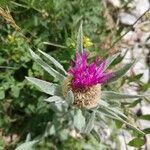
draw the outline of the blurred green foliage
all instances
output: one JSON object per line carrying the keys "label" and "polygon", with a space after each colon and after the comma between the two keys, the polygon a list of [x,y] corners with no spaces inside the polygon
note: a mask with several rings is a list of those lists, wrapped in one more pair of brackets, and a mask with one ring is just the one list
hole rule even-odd
{"label": "blurred green foliage", "polygon": [[[1,35],[0,39],[1,43],[0,48],[1,50],[0,57],[0,120],[0,136],[4,137],[7,139],[1,138],[0,145],[6,149],[13,149],[18,142],[24,140],[29,132],[33,138],[38,135],[43,133],[46,127],[47,122],[51,120],[53,116],[53,112],[45,102],[43,102],[43,97],[47,95],[40,96],[43,95],[25,80],[25,76],[33,76],[39,78],[45,78],[50,81],[51,79],[37,64],[33,62],[29,54],[28,49],[30,47],[36,50],[38,48],[50,53],[68,68],[68,62],[74,53],[74,46],[71,50],[67,44],[68,39],[76,40],[77,27],[82,19],[84,20],[85,34],[93,40],[97,40],[99,43],[102,32],[105,32],[105,20],[103,17],[103,10],[102,3],[98,0],[94,0],[90,1],[86,0],[81,0],[71,1],[63,0],[59,1],[53,0],[39,0],[38,2],[35,0],[1,0],[0,5],[5,11],[9,11],[16,23],[21,29],[21,31],[17,31],[2,17],[0,17],[0,31]],[[70,139],[66,144],[62,143],[62,147],[65,149],[70,149],[73,144],[77,149],[81,149],[82,145],[79,140]],[[57,144],[62,140],[55,136],[53,140],[49,144],[57,148]],[[15,134],[17,135],[16,140],[11,137]],[[5,140],[11,138],[10,141]],[[75,142],[79,146],[75,146]]]}

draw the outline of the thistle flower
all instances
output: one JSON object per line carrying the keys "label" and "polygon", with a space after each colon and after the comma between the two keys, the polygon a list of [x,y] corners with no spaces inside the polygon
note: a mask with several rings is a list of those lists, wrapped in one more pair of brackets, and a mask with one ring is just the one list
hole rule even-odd
{"label": "thistle flower", "polygon": [[[109,118],[116,119],[132,127],[136,131],[143,135],[145,134],[137,128],[127,122],[127,116],[124,114],[122,112],[118,106],[125,100],[123,99],[128,99],[143,98],[143,95],[131,95],[122,93],[118,93],[113,91],[101,91],[101,85],[107,82],[113,82],[117,80],[125,74],[132,66],[134,62],[128,63],[120,69],[112,73],[110,72],[106,72],[106,70],[119,55],[115,54],[111,56],[102,62],[98,60],[96,60],[89,64],[87,61],[88,57],[87,53],[83,51],[83,42],[82,25],[81,23],[79,30],[77,41],[77,48],[76,57],[67,73],[64,68],[56,59],[51,56],[40,50],[39,51],[45,59],[43,59],[40,57],[30,49],[29,50],[34,60],[46,71],[52,76],[54,77],[55,81],[58,81],[58,83],[49,82],[39,79],[32,77],[26,77],[29,81],[36,85],[41,91],[51,96],[44,101],[51,103],[52,109],[58,114],[62,117],[62,113],[67,115],[61,121],[61,117],[55,118],[59,120],[57,121],[56,129],[59,121],[61,125],[63,121],[65,123],[67,123],[68,127],[73,125],[74,129],[75,129],[81,133],[88,134],[93,130],[95,123],[99,122],[99,126],[103,128],[104,121],[99,119],[108,116]],[[76,110],[74,107],[67,107],[73,105],[79,106]],[[88,109],[78,109],[81,107],[88,108]],[[50,122],[55,126],[55,121]],[[88,110],[90,107],[92,110]],[[87,119],[84,118],[87,117]]]}
{"label": "thistle flower", "polygon": [[75,61],[73,61],[74,65],[75,66],[70,67],[69,72],[68,70],[69,75],[64,81],[63,87],[64,89],[64,95],[66,95],[67,91],[72,90],[74,94],[75,99],[74,100],[74,104],[80,107],[84,107],[89,108],[96,107],[100,99],[101,91],[101,84],[105,83],[112,75],[112,73],[110,72],[104,72],[105,70],[106,63],[104,60],[99,66],[99,61],[92,62],[91,64],[88,64],[87,60],[87,56],[88,56],[86,52],[80,53],[81,52],[77,52]]}
{"label": "thistle flower", "polygon": [[73,77],[72,84],[73,88],[84,88],[92,86],[98,84],[102,84],[106,82],[112,75],[112,73],[108,72],[103,72],[105,71],[106,61],[103,61],[99,66],[99,61],[91,62],[93,63],[89,64],[87,62],[87,54],[86,52],[82,52],[84,53],[82,54],[78,52],[76,54],[76,58],[75,63],[74,61],[75,66],[70,68],[69,71],[69,72]]}

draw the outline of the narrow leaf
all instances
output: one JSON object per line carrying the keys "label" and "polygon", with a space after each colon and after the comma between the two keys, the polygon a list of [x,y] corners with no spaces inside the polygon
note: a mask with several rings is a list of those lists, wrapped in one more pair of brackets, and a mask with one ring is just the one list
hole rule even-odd
{"label": "narrow leaf", "polygon": [[48,98],[44,100],[47,102],[51,102],[49,103],[54,102],[59,103],[60,102],[64,102],[64,99],[62,97],[58,96],[53,96]]}
{"label": "narrow leaf", "polygon": [[69,104],[73,104],[74,102],[74,95],[72,91],[70,90],[69,92],[68,90],[67,97],[66,99]]}
{"label": "narrow leaf", "polygon": [[82,22],[81,22],[78,33],[77,40],[77,45],[76,50],[82,53],[83,51],[83,33],[82,26]]}
{"label": "narrow leaf", "polygon": [[85,127],[82,132],[88,134],[90,133],[94,126],[95,115],[95,111],[93,111],[91,115],[89,117],[86,125],[85,126]]}
{"label": "narrow leaf", "polygon": [[108,83],[113,82],[117,80],[121,77],[125,75],[128,70],[133,66],[134,62],[130,63],[128,63],[123,67],[119,70],[114,72],[113,71],[113,76],[109,79],[108,79],[107,83],[108,81]]}
{"label": "narrow leaf", "polygon": [[16,150],[33,150],[33,145],[37,143],[38,141],[39,140],[36,140],[32,141],[26,142],[20,145],[20,146],[15,149]]}
{"label": "narrow leaf", "polygon": [[145,96],[141,95],[134,95],[119,93],[111,91],[103,91],[102,94],[101,99],[106,100],[104,99],[109,100],[109,99],[112,100],[127,99],[141,98]]}
{"label": "narrow leaf", "polygon": [[115,54],[111,56],[107,59],[106,60],[106,65],[104,70],[106,70],[112,63],[119,55],[119,53],[118,53],[116,54]]}
{"label": "narrow leaf", "polygon": [[110,118],[118,120],[122,122],[123,123],[124,123],[129,126],[134,130],[138,132],[139,134],[144,135],[144,131],[143,133],[142,131],[131,124],[127,122],[115,113],[108,109],[103,107],[104,106],[98,108],[100,109],[97,110],[101,110],[99,111]]}
{"label": "narrow leaf", "polygon": [[124,114],[118,109],[111,107],[108,108],[108,109],[113,112],[120,116],[121,117],[126,118],[124,119],[128,119],[126,115]]}
{"label": "narrow leaf", "polygon": [[48,45],[50,45],[61,48],[65,48],[66,50],[67,47],[62,45],[50,42],[43,42],[43,44]]}
{"label": "narrow leaf", "polygon": [[138,148],[139,148],[145,144],[145,140],[140,138],[135,138],[129,142],[128,145],[131,146]]}
{"label": "narrow leaf", "polygon": [[140,98],[136,100],[129,105],[130,108],[131,106],[131,108],[136,106],[137,104],[141,102],[142,98],[141,100]]}
{"label": "narrow leaf", "polygon": [[91,133],[95,139],[99,142],[100,142],[100,136],[98,132],[94,129],[91,131]]}
{"label": "narrow leaf", "polygon": [[101,100],[99,102],[98,101],[99,105],[103,106],[101,105],[105,106],[109,106],[109,103],[105,101]]}
{"label": "narrow leaf", "polygon": [[31,134],[29,133],[28,132],[25,142],[27,142],[31,141]]}
{"label": "narrow leaf", "polygon": [[83,112],[79,109],[77,110],[75,110],[74,121],[73,119],[74,125],[74,126],[77,130],[81,131],[85,125],[85,118],[82,113]]}
{"label": "narrow leaf", "polygon": [[63,71],[64,74],[67,75],[67,73],[62,65],[55,59],[50,55],[49,55],[44,52],[40,50],[38,51],[45,56],[49,61],[50,63],[54,64],[56,68],[61,69],[59,70]]}
{"label": "narrow leaf", "polygon": [[150,120],[150,114],[145,114],[147,115],[142,115],[138,117],[139,119],[146,120]]}
{"label": "narrow leaf", "polygon": [[112,111],[110,112],[117,114],[115,115],[119,115],[119,116],[127,119],[127,116],[120,111],[119,108],[111,107],[109,106],[111,105],[105,106],[107,105],[100,104],[100,107],[104,107],[102,108],[109,110],[107,111]]}
{"label": "narrow leaf", "polygon": [[103,106],[110,107],[111,106],[113,108],[119,108],[120,106],[120,102],[115,100],[111,100],[111,101],[106,99],[104,100],[100,99],[100,102],[99,100],[98,104]]}
{"label": "narrow leaf", "polygon": [[150,134],[150,128],[146,128],[142,131],[146,134]]}
{"label": "narrow leaf", "polygon": [[30,49],[29,50],[31,54],[31,55],[36,62],[39,63],[40,66],[51,75],[55,78],[61,81],[64,80],[65,76],[64,76],[58,72],[46,63],[36,54]]}
{"label": "narrow leaf", "polygon": [[59,85],[45,81],[35,78],[31,77],[26,77],[26,79],[34,84],[43,92],[50,95],[61,95],[60,92],[61,94],[61,89]]}

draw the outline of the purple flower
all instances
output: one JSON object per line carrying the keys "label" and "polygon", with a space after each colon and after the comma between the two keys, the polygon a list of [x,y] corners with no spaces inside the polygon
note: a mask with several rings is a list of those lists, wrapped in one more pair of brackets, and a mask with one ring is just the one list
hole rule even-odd
{"label": "purple flower", "polygon": [[104,61],[100,63],[100,61],[95,61],[90,64],[87,63],[87,54],[88,53],[84,52],[82,54],[79,52],[76,53],[76,58],[74,62],[74,66],[71,67],[68,72],[73,76],[72,83],[72,87],[75,88],[83,88],[92,86],[98,84],[102,84],[106,82],[112,75],[112,73],[110,72],[105,72],[106,61]]}

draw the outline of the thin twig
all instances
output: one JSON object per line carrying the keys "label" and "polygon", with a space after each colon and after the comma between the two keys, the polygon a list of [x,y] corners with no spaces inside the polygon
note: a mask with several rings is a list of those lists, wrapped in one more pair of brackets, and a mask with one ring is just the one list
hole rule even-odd
{"label": "thin twig", "polygon": [[150,9],[150,8],[144,12],[132,25],[128,30],[115,41],[107,50],[107,51],[113,48],[127,33],[128,35],[128,33],[140,19],[144,16],[145,16],[145,15]]}

